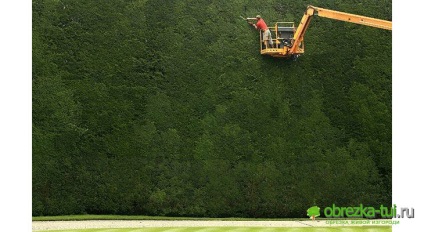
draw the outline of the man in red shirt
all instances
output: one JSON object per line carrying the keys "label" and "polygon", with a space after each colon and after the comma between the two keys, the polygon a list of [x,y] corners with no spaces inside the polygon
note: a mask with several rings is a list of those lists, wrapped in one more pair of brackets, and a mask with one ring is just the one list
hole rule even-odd
{"label": "man in red shirt", "polygon": [[[251,23],[251,25],[255,27],[255,29],[261,30],[263,33],[263,40],[266,46],[266,48],[271,47],[273,47],[272,35],[265,22],[261,17],[260,15],[257,15],[256,18],[257,21],[256,24]],[[267,42],[266,44],[265,42],[266,40]]]}

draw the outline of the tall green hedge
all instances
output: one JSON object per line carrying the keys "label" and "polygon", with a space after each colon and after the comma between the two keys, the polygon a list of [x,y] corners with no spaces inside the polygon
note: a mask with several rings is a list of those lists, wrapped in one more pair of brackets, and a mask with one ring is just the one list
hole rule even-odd
{"label": "tall green hedge", "polygon": [[362,204],[374,205],[391,204],[391,32],[317,17],[313,18],[305,38],[306,52],[296,61],[266,57],[259,54],[258,33],[239,17],[261,14],[270,26],[277,21],[293,21],[298,23],[309,4],[341,11],[391,20],[391,1],[372,0],[366,1],[268,1],[120,0],[107,1],[79,0],[33,0],[33,215],[96,214],[130,214],[223,217],[305,217],[307,208],[313,204],[324,206],[334,204],[346,206]]}

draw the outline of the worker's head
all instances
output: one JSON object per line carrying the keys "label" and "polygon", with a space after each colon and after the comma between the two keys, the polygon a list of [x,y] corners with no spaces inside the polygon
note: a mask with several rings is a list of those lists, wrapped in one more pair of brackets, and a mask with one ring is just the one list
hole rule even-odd
{"label": "worker's head", "polygon": [[256,19],[258,20],[262,17],[260,15],[256,15]]}

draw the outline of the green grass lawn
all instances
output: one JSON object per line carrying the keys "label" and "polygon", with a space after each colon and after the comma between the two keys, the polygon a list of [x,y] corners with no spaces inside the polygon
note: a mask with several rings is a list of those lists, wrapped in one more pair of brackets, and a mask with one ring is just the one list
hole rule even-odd
{"label": "green grass lawn", "polygon": [[48,231],[51,232],[116,232],[225,232],[229,231],[242,232],[304,232],[324,232],[328,231],[333,232],[391,232],[392,230],[390,226],[381,226],[377,227],[371,226],[366,226],[364,227],[306,227],[288,228],[256,227],[244,228],[246,227],[193,227],[153,228],[134,228],[112,229],[93,229],[71,230],[62,230]]}
{"label": "green grass lawn", "polygon": [[304,218],[209,218],[187,217],[180,217],[158,216],[131,215],[91,215],[74,215],[52,216],[40,216],[32,217],[32,221],[67,221],[72,220],[70,221],[79,220],[206,220],[211,221],[209,220],[230,221],[300,221],[304,220],[305,221],[309,221],[310,219],[306,217]]}

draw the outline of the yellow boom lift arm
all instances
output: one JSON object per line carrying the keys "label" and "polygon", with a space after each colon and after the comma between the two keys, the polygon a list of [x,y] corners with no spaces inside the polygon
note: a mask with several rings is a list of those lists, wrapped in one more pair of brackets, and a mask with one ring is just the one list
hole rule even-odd
{"label": "yellow boom lift arm", "polygon": [[353,14],[337,11],[316,7],[309,5],[296,29],[293,22],[277,22],[273,28],[270,28],[274,35],[274,39],[276,46],[275,48],[262,48],[262,41],[263,43],[262,35],[260,35],[261,50],[261,54],[266,55],[270,55],[276,57],[295,57],[295,58],[304,53],[304,43],[303,45],[304,36],[312,18],[315,15],[322,17],[353,23],[389,30],[392,30],[392,22],[384,20]]}

